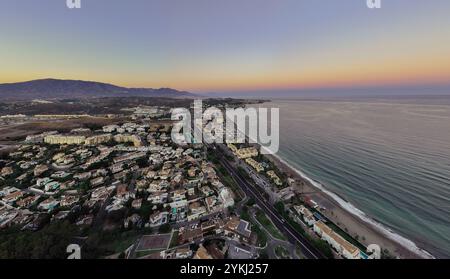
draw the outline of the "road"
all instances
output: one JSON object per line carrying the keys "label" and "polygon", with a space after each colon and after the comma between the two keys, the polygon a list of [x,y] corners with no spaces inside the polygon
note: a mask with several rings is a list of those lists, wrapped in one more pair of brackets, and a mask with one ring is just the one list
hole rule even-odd
{"label": "road", "polygon": [[277,238],[259,222],[255,215],[255,211],[253,207],[253,211],[251,208],[250,213],[250,217],[251,219],[254,223],[259,225],[261,229],[265,231],[265,232],[268,237],[267,244],[266,243],[267,248],[266,248],[269,259],[277,259],[278,257],[276,254],[275,249],[280,246],[284,248],[288,252],[291,259],[298,259],[301,257],[296,254],[296,245],[288,241],[283,240]]}
{"label": "road", "polygon": [[[272,221],[279,230],[285,234],[288,238],[290,242],[297,244],[301,247],[303,254],[309,259],[318,259],[327,258],[321,251],[316,248],[300,233],[287,222],[283,218],[279,212],[250,184],[228,161],[229,160],[224,159],[219,161],[225,169],[229,172],[238,184],[248,197],[253,198],[256,203]],[[217,153],[222,151],[216,148]]]}

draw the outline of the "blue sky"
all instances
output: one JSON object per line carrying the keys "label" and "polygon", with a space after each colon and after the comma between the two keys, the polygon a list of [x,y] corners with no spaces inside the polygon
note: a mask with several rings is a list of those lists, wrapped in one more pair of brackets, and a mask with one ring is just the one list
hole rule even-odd
{"label": "blue sky", "polygon": [[82,9],[66,9],[65,0],[2,0],[0,6],[0,33],[2,40],[0,47],[0,83],[50,77],[94,80],[129,86],[168,87],[199,92],[228,92],[257,91],[386,86],[420,86],[439,87],[450,82],[450,0],[383,0],[381,9],[369,10],[364,0],[162,0],[82,0]]}

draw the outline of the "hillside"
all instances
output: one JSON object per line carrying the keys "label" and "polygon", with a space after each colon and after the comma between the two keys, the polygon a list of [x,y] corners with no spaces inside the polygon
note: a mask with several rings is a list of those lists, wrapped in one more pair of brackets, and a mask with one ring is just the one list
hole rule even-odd
{"label": "hillside", "polygon": [[156,97],[179,98],[192,98],[197,95],[188,92],[167,88],[154,89],[150,88],[129,88],[117,86],[110,84],[90,81],[72,80],[46,79],[41,79],[26,82],[10,83],[0,84],[0,100],[21,100],[44,99],[84,98],[107,97],[125,97],[129,96],[138,97]]}

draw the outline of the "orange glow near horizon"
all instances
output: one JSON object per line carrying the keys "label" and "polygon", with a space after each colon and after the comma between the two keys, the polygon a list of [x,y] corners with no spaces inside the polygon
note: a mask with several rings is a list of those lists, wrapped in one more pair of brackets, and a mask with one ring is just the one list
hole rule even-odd
{"label": "orange glow near horizon", "polygon": [[157,88],[167,87],[185,91],[204,93],[209,92],[219,92],[271,90],[295,90],[333,88],[369,87],[386,86],[445,85],[450,84],[450,75],[442,72],[434,73],[425,73],[408,69],[403,72],[399,72],[385,71],[381,72],[374,69],[373,71],[359,72],[352,72],[343,70],[340,72],[335,72],[325,71],[306,75],[291,73],[284,73],[284,75],[275,76],[271,75],[229,79],[222,79],[218,78],[207,80],[197,80],[194,78],[188,81],[175,79],[165,82],[149,82],[134,80],[120,79],[110,79],[106,77],[98,79],[93,79],[83,75],[74,76],[70,75],[51,74],[45,75],[27,75],[23,74],[11,76],[2,75],[0,79],[0,83],[11,83],[48,78],[80,80],[103,82],[125,87],[134,87]]}
{"label": "orange glow near horizon", "polygon": [[[22,22],[12,17],[8,20],[15,23],[14,28],[2,28],[7,35],[0,45],[0,84],[46,78],[87,80],[109,83],[120,86],[157,88],[166,87],[199,93],[288,89],[305,89],[432,85],[450,84],[450,28],[445,28],[450,22],[447,13],[450,4],[444,2],[426,9],[423,3],[417,1],[415,10],[404,11],[399,2],[397,9],[386,7],[375,14],[363,7],[353,6],[354,14],[344,17],[338,12],[331,13],[323,4],[316,4],[318,9],[332,14],[332,18],[311,17],[305,11],[304,18],[294,16],[286,17],[285,13],[290,13],[292,8],[270,4],[267,11],[250,21],[247,17],[256,15],[246,10],[235,10],[235,4],[223,2],[231,6],[226,17],[223,9],[216,10],[211,6],[209,12],[199,10],[201,16],[208,16],[212,10],[217,13],[210,18],[212,26],[207,26],[197,17],[180,18],[184,13],[174,17],[172,6],[162,0],[161,5],[168,5],[165,16],[181,20],[173,26],[167,26],[165,17],[161,16],[162,25],[155,25],[156,17],[140,17],[147,25],[130,18],[127,26],[119,29],[118,34],[111,31],[109,25],[122,26],[113,15],[102,28],[75,27],[76,32],[71,33],[53,22],[57,13],[49,15],[48,23]],[[243,29],[229,28],[228,16],[235,15]],[[274,16],[272,25],[267,24],[267,15]],[[347,4],[335,4],[337,9],[344,9]],[[79,18],[79,22],[90,21],[90,18]],[[130,34],[129,30],[140,30],[135,34]],[[275,6],[279,14],[273,14]],[[160,26],[150,30],[148,26]],[[71,13],[75,17],[82,15]],[[215,19],[222,16],[221,21]],[[28,36],[21,33],[29,32]]]}

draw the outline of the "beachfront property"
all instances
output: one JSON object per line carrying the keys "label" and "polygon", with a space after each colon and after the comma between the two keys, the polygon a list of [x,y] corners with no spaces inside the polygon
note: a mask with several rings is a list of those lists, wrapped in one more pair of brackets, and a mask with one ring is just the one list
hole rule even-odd
{"label": "beachfront property", "polygon": [[236,153],[238,149],[234,144],[229,143],[228,145],[227,143],[228,148],[234,153]]}
{"label": "beachfront property", "polygon": [[271,171],[267,171],[266,173],[272,180],[276,185],[281,186],[282,184],[282,182],[279,176],[277,175],[276,174],[273,170],[269,170]]}
{"label": "beachfront property", "polygon": [[299,206],[297,205],[293,207],[297,213],[298,214],[303,216],[303,218],[304,222],[310,226],[313,226],[316,221],[312,212],[304,206],[302,205]]}
{"label": "beachfront property", "polygon": [[260,172],[264,171],[264,169],[263,165],[252,158],[248,158],[245,160],[247,164],[248,164],[252,167],[258,172]]}
{"label": "beachfront property", "polygon": [[347,259],[361,259],[361,251],[357,247],[350,243],[341,236],[335,232],[329,227],[321,221],[314,222],[313,230],[324,240],[329,244],[343,257]]}
{"label": "beachfront property", "polygon": [[[248,148],[243,148],[239,149],[235,148],[229,148],[234,152],[237,157],[241,159],[245,159],[258,156],[259,154],[258,150],[254,147],[246,147]],[[233,150],[237,150],[235,151],[233,151]]]}

